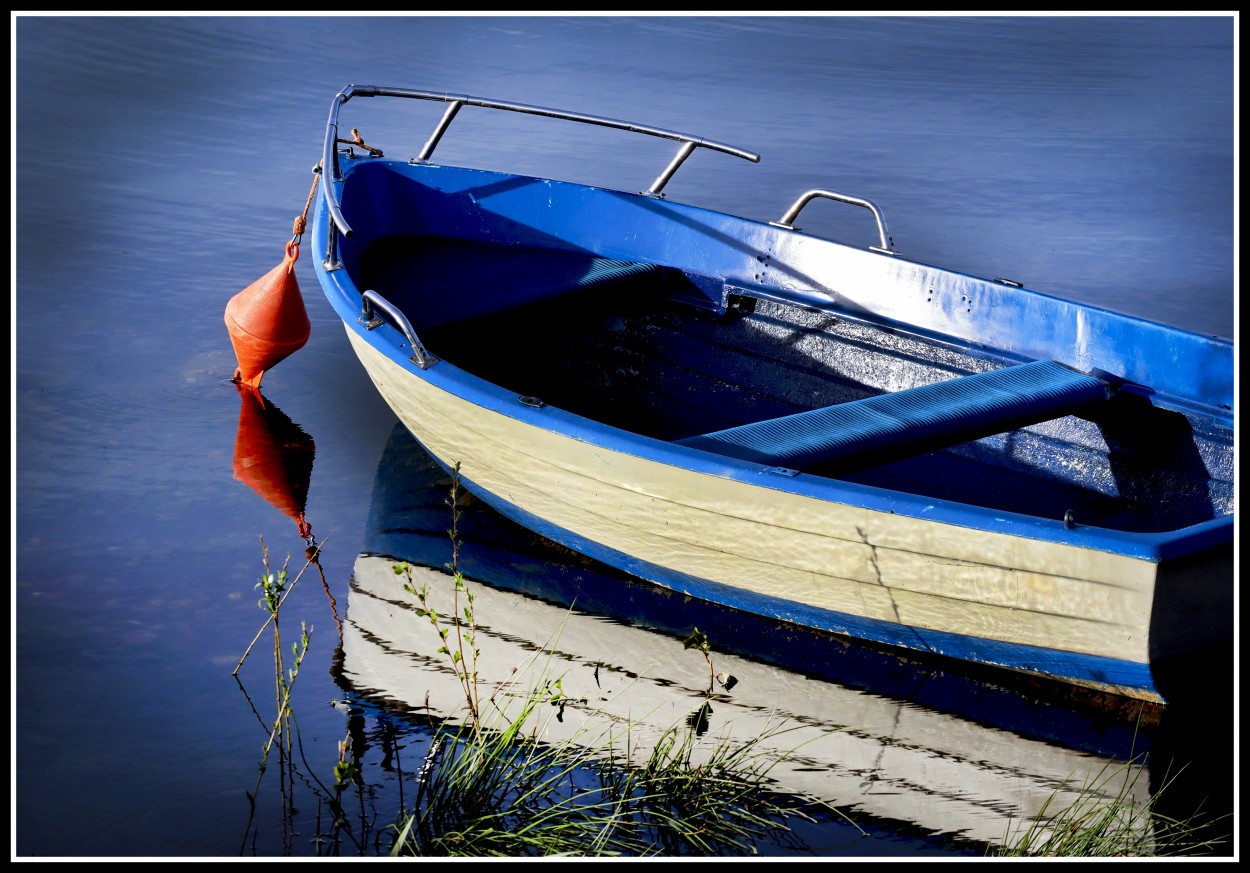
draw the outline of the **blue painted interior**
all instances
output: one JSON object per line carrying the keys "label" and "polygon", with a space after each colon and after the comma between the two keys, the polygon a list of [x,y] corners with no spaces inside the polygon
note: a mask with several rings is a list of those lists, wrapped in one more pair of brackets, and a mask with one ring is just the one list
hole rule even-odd
{"label": "blue painted interior", "polygon": [[[851,317],[863,317],[949,342],[965,343],[1017,359],[1057,360],[1087,372],[1098,368],[1157,394],[1211,406],[1213,414],[1231,414],[1233,400],[1232,341],[1188,332],[1089,305],[843,245],[774,226],[669,201],[564,182],[471,169],[358,157],[342,161],[353,182],[342,191],[342,209],[361,232],[342,246],[343,259],[354,276],[364,247],[379,237],[368,225],[380,220],[390,237],[414,236],[552,253],[583,254],[611,259],[676,267],[685,274],[750,293],[753,289]],[[510,277],[508,294],[543,294],[543,282],[535,275]]]}

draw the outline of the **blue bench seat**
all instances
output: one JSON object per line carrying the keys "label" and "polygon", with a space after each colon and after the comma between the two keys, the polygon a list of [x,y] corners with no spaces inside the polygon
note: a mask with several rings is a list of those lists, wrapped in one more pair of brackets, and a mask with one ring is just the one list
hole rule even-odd
{"label": "blue bench seat", "polygon": [[752,423],[677,440],[677,444],[766,465],[801,470],[830,464],[841,470],[889,462],[1075,413],[1111,396],[1108,382],[1054,361],[1037,361],[955,378],[946,381]]}

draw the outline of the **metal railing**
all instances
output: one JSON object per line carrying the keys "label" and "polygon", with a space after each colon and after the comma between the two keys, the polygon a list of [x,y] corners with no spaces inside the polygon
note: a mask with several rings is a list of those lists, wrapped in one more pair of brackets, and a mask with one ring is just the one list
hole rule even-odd
{"label": "metal railing", "polygon": [[822,189],[814,189],[806,192],[795,202],[779,221],[769,222],[774,226],[798,231],[793,224],[799,213],[811,200],[818,198],[830,199],[849,204],[863,207],[869,210],[875,218],[880,240],[880,246],[872,246],[871,250],[894,255],[892,239],[888,233],[882,213],[876,205],[869,200]]}
{"label": "metal railing", "polygon": [[375,309],[385,314],[390,321],[407,339],[413,352],[410,361],[423,369],[427,369],[439,360],[425,349],[405,315],[396,307],[375,291],[367,290],[362,293],[362,311],[358,321],[371,331],[385,322],[375,314]]}
{"label": "metal railing", "polygon": [[[387,96],[446,102],[448,106],[434,131],[412,162],[427,162],[452,121],[463,106],[473,106],[549,117],[628,131],[681,142],[677,154],[643,194],[652,197],[662,197],[662,190],[676,171],[696,148],[707,148],[755,162],[760,160],[760,155],[718,142],[675,131],[603,117],[520,103],[486,99],[458,94],[366,86],[350,85],[335,96],[329,114],[323,151],[321,182],[322,191],[332,222],[345,237],[352,237],[352,229],[342,214],[332,183],[340,178],[338,162],[338,113],[343,104],[353,97]],[[328,240],[328,254],[332,254],[334,244]]]}

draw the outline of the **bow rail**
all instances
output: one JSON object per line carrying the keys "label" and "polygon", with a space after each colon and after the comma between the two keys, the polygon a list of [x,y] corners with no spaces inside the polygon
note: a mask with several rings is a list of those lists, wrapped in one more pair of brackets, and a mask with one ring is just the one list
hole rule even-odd
{"label": "bow rail", "polygon": [[339,109],[352,97],[387,96],[446,102],[448,106],[434,131],[412,162],[427,162],[456,115],[464,105],[543,116],[633,132],[676,141],[682,144],[673,159],[643,194],[654,197],[663,197],[662,190],[677,170],[696,148],[706,148],[756,162],[761,158],[757,154],[722,143],[671,130],[604,117],[560,110],[528,104],[486,99],[460,94],[368,86],[350,85],[337,94],[333,100],[328,119],[321,166],[329,171],[321,172],[321,188],[333,223],[346,238],[352,236],[352,230],[342,213],[331,183],[339,178],[337,143]]}

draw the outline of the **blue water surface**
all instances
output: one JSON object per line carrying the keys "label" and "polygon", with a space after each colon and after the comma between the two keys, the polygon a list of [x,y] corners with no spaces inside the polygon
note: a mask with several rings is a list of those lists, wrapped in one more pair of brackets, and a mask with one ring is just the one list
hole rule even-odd
{"label": "blue water surface", "polygon": [[[274,702],[271,637],[265,633],[236,678],[232,673],[264,622],[255,586],[268,561],[298,571],[307,542],[294,518],[235,471],[242,414],[223,311],[229,298],[278,264],[309,194],[332,96],[349,83],[447,91],[568,109],[684,131],[762,154],[759,165],[702,150],[673,177],[668,198],[774,221],[806,190],[826,187],[876,202],[903,256],[1230,338],[1236,334],[1234,17],[1200,17],[416,16],[332,15],[14,15],[13,857],[223,857],[377,853],[377,845],[319,843],[326,819],[311,777],[330,778],[354,693],[335,676],[336,622],[346,612],[352,567],[366,535],[374,477],[396,421],[360,368],[312,273],[313,246],[295,264],[313,328],[308,345],[264,377],[263,393],[316,448],[303,509],[321,553],[283,610],[288,643],[304,620],[314,629],[298,679],[298,812],[285,803],[276,769],[261,779],[255,818],[250,803]],[[673,157],[668,143],[543,119],[464,114],[439,149],[439,160],[643,191]],[[872,821],[873,840],[850,839],[839,821],[800,825],[810,855],[943,857],[980,853],[985,848],[916,824],[904,810]],[[353,101],[350,124],[389,153],[418,153],[442,107],[392,117],[396,101]],[[1213,702],[1198,767],[1218,809],[1232,798],[1230,708]],[[824,202],[805,209],[803,229],[867,246],[877,228],[859,211]],[[381,824],[397,780],[369,758]]]}

